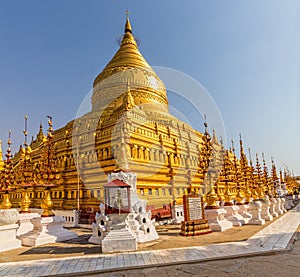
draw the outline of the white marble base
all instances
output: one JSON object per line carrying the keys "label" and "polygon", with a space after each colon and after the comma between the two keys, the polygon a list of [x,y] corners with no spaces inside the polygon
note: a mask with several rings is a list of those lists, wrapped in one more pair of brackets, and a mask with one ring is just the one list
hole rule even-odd
{"label": "white marble base", "polygon": [[179,205],[175,204],[176,205],[172,205],[172,223],[175,224],[180,224],[183,220],[184,222],[184,210],[183,205]]}
{"label": "white marble base", "polygon": [[282,207],[281,198],[275,198],[276,202],[274,202],[275,206],[275,211],[278,215],[282,215],[284,212],[281,207],[281,205]]}
{"label": "white marble base", "polygon": [[245,220],[245,224],[248,224],[249,220],[253,217],[252,216],[249,212],[249,206],[248,204],[245,204],[241,205],[237,205],[239,208],[239,213],[243,218]]}
{"label": "white marble base", "polygon": [[265,224],[265,220],[261,218],[261,209],[262,205],[260,201],[252,201],[249,205],[250,212],[252,216],[248,223],[250,225],[263,225]]}
{"label": "white marble base", "polygon": [[223,206],[222,208],[226,210],[226,214],[224,215],[226,219],[232,222],[233,226],[241,226],[246,224],[246,220],[239,214],[239,207],[235,205],[231,206]]}
{"label": "white marble base", "polygon": [[16,238],[16,231],[18,227],[18,224],[10,224],[6,225],[0,225],[0,241],[1,239],[0,248],[0,252],[9,250],[21,247],[21,242],[20,240]]}
{"label": "white marble base", "polygon": [[[295,199],[294,195],[286,195],[285,198],[285,203],[287,207],[286,206],[287,211],[288,209],[292,209],[295,205],[294,202],[294,197]],[[288,207],[290,208],[287,208]]]}
{"label": "white marble base", "polygon": [[286,210],[290,210],[292,207],[290,205],[289,201],[285,200],[284,207]]}
{"label": "white marble base", "polygon": [[56,216],[52,217],[43,217],[30,219],[34,226],[34,230],[22,236],[21,241],[22,241],[22,245],[27,246],[36,246],[44,244],[62,241],[77,238],[77,234],[68,230],[63,228],[64,221],[63,217]]}
{"label": "white marble base", "polygon": [[92,223],[93,233],[91,237],[89,238],[88,242],[91,243],[100,245],[105,236],[110,232],[112,223],[106,215],[102,214],[96,213],[95,217],[96,221],[96,223]]}
{"label": "white marble base", "polygon": [[13,224],[17,223],[17,222],[19,218],[19,214],[17,210],[18,209],[0,209],[0,226]]}
{"label": "white marble base", "polygon": [[286,213],[287,211],[287,209],[285,207],[285,200],[286,202],[285,198],[277,198],[281,201],[278,202],[282,205],[280,206],[282,211],[284,212],[282,213]]}
{"label": "white marble base", "polygon": [[125,252],[132,251],[136,251],[137,249],[137,240],[131,233],[128,229],[124,228],[124,229],[110,231],[108,235],[102,240],[102,253]]}
{"label": "white marble base", "polygon": [[32,224],[31,219],[36,218],[34,217],[39,217],[41,216],[37,213],[20,213],[19,216],[19,223],[18,221],[19,227],[17,231],[17,237],[19,237],[27,233],[28,233],[34,229],[34,225]]}
{"label": "white marble base", "polygon": [[131,232],[136,238],[139,243],[143,242],[147,242],[151,241],[156,240],[159,238],[158,234],[155,228],[155,221],[151,219],[151,212],[142,212],[138,213],[130,213],[126,219],[126,223],[129,228]]}
{"label": "white marble base", "polygon": [[277,199],[275,198],[271,198],[270,201],[270,214],[274,217],[272,218],[278,217],[278,213],[276,211]]}
{"label": "white marble base", "polygon": [[273,220],[273,216],[270,213],[270,207],[271,203],[269,199],[267,198],[260,200],[262,204],[261,211],[261,215],[262,219],[264,219],[266,221],[271,221]]}
{"label": "white marble base", "polygon": [[233,224],[224,217],[224,214],[226,214],[226,212],[224,209],[220,208],[218,209],[205,209],[205,217],[208,221],[209,226],[211,230],[217,232],[221,232],[230,228],[232,228]]}

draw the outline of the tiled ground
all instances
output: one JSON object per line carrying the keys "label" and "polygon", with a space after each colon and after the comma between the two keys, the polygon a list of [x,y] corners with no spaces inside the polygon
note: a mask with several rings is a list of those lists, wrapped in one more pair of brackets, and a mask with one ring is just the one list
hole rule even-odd
{"label": "tiled ground", "polygon": [[75,273],[84,275],[85,272],[102,272],[110,270],[140,266],[145,267],[154,265],[187,263],[219,259],[238,256],[260,254],[272,251],[280,251],[286,248],[294,233],[300,223],[300,205],[299,205],[253,236],[246,241],[215,244],[183,248],[133,252],[127,253],[90,255],[87,257],[76,257],[42,260],[35,260],[19,262],[0,263],[0,276],[45,276]]}

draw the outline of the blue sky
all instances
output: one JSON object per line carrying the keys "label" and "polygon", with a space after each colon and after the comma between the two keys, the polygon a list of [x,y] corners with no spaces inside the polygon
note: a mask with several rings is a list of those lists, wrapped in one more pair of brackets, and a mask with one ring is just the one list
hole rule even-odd
{"label": "blue sky", "polygon": [[[212,96],[222,115],[227,135],[227,146],[232,137],[237,143],[239,132],[243,135],[245,147],[251,147],[253,154],[264,152],[268,160],[273,156],[278,167],[283,167],[282,163],[286,164],[295,174],[300,175],[299,159],[300,155],[299,137],[300,133],[300,77],[300,42],[300,5],[298,1],[259,1],[255,0],[241,1],[112,1],[32,1],[12,1],[0,2],[0,97],[1,101],[0,118],[0,138],[3,142],[3,151],[5,151],[8,130],[12,129],[13,150],[17,150],[23,139],[22,133],[25,113],[29,115],[29,135],[36,135],[41,120],[46,130],[46,115],[51,114],[54,118],[54,127],[59,128],[75,117],[81,102],[91,89],[93,80],[118,49],[117,39],[122,35],[126,9],[131,11],[130,17],[134,33],[141,41],[140,50],[150,64],[154,66],[164,66],[179,70],[198,80]],[[201,131],[203,122],[199,119],[194,122],[195,127]],[[176,100],[170,99],[170,103],[176,104]]]}

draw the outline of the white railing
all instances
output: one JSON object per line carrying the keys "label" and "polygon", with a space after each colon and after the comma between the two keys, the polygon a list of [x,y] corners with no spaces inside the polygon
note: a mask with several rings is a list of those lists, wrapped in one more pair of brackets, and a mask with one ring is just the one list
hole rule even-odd
{"label": "white railing", "polygon": [[[78,226],[79,222],[79,212],[76,210],[53,210],[54,214],[57,216],[63,217],[65,219],[65,223],[62,225],[65,227],[74,227]],[[41,215],[43,210],[41,209],[35,208],[31,208],[30,211],[33,212],[37,213]]]}

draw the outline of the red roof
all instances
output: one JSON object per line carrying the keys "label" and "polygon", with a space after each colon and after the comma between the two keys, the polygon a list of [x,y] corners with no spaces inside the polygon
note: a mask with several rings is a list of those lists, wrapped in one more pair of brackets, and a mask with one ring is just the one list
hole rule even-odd
{"label": "red roof", "polygon": [[110,182],[103,186],[106,187],[123,187],[121,188],[127,187],[131,187],[130,185],[126,183],[121,180],[117,179],[114,180]]}

